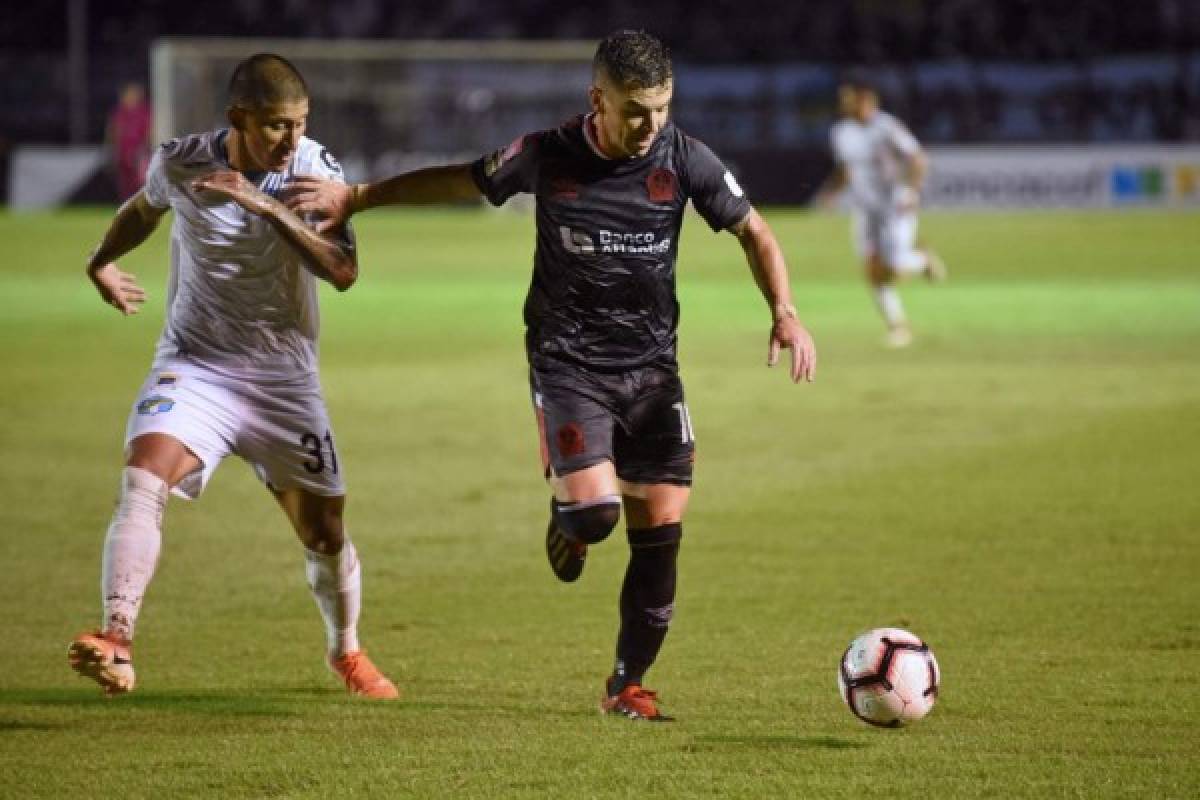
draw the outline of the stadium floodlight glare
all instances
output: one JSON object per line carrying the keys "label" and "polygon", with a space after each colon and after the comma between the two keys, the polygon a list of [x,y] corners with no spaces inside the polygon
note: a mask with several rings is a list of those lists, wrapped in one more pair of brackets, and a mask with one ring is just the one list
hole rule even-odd
{"label": "stadium floodlight glare", "polygon": [[351,181],[384,176],[420,165],[456,159],[473,159],[529,131],[552,127],[585,108],[594,41],[428,41],[196,38],[162,38],[152,46],[152,82],[156,140],[163,141],[187,132],[205,130],[224,125],[226,83],[237,61],[257,52],[274,52],[287,58],[299,68],[311,89],[310,132],[341,160]]}

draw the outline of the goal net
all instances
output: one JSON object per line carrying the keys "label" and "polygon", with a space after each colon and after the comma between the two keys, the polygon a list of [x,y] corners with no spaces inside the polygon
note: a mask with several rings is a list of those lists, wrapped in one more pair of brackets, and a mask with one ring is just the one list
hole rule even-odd
{"label": "goal net", "polygon": [[505,145],[523,133],[551,127],[585,108],[594,43],[567,41],[427,41],[162,38],[152,48],[152,87],[157,141],[225,125],[226,86],[236,63],[255,52],[273,52],[290,59],[302,73],[310,89],[309,133],[341,160],[349,181],[371,180],[428,164],[471,159]]}

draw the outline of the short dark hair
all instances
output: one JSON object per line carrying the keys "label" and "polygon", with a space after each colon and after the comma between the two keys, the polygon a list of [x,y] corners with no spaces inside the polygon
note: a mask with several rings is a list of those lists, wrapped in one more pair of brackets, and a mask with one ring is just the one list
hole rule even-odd
{"label": "short dark hair", "polygon": [[230,106],[253,110],[288,102],[294,102],[308,98],[308,87],[300,73],[287,59],[273,53],[258,53],[243,60],[235,68],[229,83],[228,93]]}
{"label": "short dark hair", "polygon": [[624,88],[645,89],[663,86],[670,82],[673,76],[670,51],[662,41],[643,30],[620,30],[609,35],[599,42],[593,61],[593,74],[597,75],[602,71]]}

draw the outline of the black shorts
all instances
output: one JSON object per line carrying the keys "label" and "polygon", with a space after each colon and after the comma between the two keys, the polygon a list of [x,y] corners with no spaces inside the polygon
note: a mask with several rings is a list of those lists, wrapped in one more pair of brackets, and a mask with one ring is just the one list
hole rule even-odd
{"label": "black shorts", "polygon": [[531,389],[539,426],[543,464],[548,474],[564,475],[611,460],[620,479],[631,483],[691,485],[694,459],[694,437],[681,381],[675,369],[657,366],[642,367],[622,372],[594,372],[566,363],[541,361],[530,370]]}

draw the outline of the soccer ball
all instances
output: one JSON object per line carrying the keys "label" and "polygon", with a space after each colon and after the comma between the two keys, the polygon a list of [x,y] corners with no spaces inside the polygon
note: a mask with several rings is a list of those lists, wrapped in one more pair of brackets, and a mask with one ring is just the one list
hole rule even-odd
{"label": "soccer ball", "polygon": [[842,656],[838,674],[839,690],[848,707],[860,719],[870,724],[883,727],[900,727],[921,719],[932,709],[937,697],[940,681],[940,671],[933,653],[927,644],[910,632],[896,628],[879,628],[864,633],[855,638]]}

